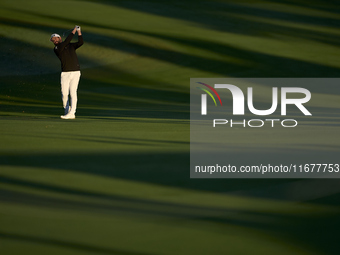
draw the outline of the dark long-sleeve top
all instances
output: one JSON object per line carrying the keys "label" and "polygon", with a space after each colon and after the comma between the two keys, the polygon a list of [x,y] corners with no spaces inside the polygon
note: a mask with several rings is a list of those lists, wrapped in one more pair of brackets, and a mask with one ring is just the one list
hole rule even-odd
{"label": "dark long-sleeve top", "polygon": [[79,71],[80,67],[78,59],[76,53],[76,49],[83,45],[83,39],[82,35],[78,36],[78,42],[74,43],[70,43],[74,35],[73,33],[70,33],[67,38],[63,42],[59,44],[54,47],[54,51],[58,58],[60,59],[61,63],[61,68],[62,72]]}

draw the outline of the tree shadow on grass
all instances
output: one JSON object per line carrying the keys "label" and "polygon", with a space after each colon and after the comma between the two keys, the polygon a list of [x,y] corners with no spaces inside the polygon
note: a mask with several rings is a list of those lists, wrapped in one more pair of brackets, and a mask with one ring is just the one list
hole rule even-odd
{"label": "tree shadow on grass", "polygon": [[[303,1],[270,1],[261,5],[254,3],[241,3],[222,1],[181,1],[177,0],[165,4],[158,1],[118,1],[99,1],[98,2],[140,12],[192,22],[200,26],[231,33],[264,37],[289,36],[323,42],[332,45],[338,45],[340,41],[340,37],[319,31],[298,27],[287,26],[285,22],[293,23],[301,25],[320,26],[336,28],[340,25],[339,20],[330,16],[328,17],[310,14],[321,9],[324,11],[334,15],[333,11],[338,15],[338,11],[332,6],[332,2],[325,4],[325,2],[320,1],[318,6],[308,5]],[[271,6],[271,3],[291,4],[280,9],[276,6]],[[307,7],[304,14],[296,12],[296,7]],[[271,23],[271,21],[275,21],[280,23]],[[267,22],[262,20],[267,18]]]}
{"label": "tree shadow on grass", "polygon": [[[247,229],[269,233],[278,237],[284,242],[291,243],[309,250],[319,251],[328,254],[337,254],[336,232],[340,224],[337,211],[332,212],[304,213],[289,214],[276,212],[270,212],[238,208],[234,209],[228,208],[228,200],[226,196],[225,203],[221,202],[220,206],[198,206],[181,203],[153,200],[88,191],[86,187],[82,189],[48,184],[1,175],[0,179],[1,183],[15,187],[33,189],[37,191],[48,192],[70,197],[66,199],[9,190],[1,189],[0,194],[0,200],[8,203],[77,212],[86,212],[113,217],[119,214],[142,217],[158,217],[176,220],[176,222],[191,221],[198,223],[206,223],[219,224],[220,228],[209,228],[208,232],[223,231],[223,226],[231,225],[243,227]],[[62,171],[71,171],[140,182],[194,190],[227,193],[242,189],[246,192],[234,195],[251,199],[252,195],[262,198],[269,196],[272,201],[282,200],[287,201],[294,201],[294,196],[287,196],[281,188],[275,189],[275,182],[280,188],[295,181],[286,180],[242,179],[224,180],[220,179],[210,180],[189,179],[188,172],[188,154],[184,153],[130,154],[90,154],[75,154],[33,155],[0,156],[0,161],[2,165],[58,169]],[[66,242],[13,234],[1,232],[2,237],[16,240],[34,242],[60,246],[66,248],[83,249],[88,248],[95,251],[96,247],[90,246],[82,246],[72,242]],[[324,180],[319,182],[316,180],[312,186],[307,187],[312,190],[315,186],[322,185],[336,184],[336,180]],[[115,254],[116,250],[102,249],[99,253],[105,251]],[[329,205],[338,205],[337,201],[329,201]],[[315,235],[323,231],[327,231],[327,235]],[[256,193],[251,190],[262,190],[262,193]],[[295,187],[307,188],[296,183]],[[297,194],[302,190],[296,189]],[[318,203],[312,201],[308,204]]]}
{"label": "tree shadow on grass", "polygon": [[[109,248],[103,248],[102,246],[98,246],[87,244],[61,240],[43,237],[32,236],[30,235],[17,234],[5,232],[0,231],[0,238],[4,240],[13,240],[17,242],[26,242],[34,244],[43,245],[47,245],[50,247],[55,247],[67,249],[72,250],[79,252],[86,252],[84,253],[93,252],[99,254],[124,255],[154,255],[150,253],[132,252],[124,250]],[[26,254],[30,254],[28,250]]]}
{"label": "tree shadow on grass", "polygon": [[271,0],[272,3],[279,3],[293,6],[298,7],[302,7],[311,10],[319,10],[327,12],[330,14],[340,14],[340,10],[339,8],[338,1],[336,0],[328,0],[326,5],[324,1],[318,0],[311,1],[299,0]]}
{"label": "tree shadow on grass", "polygon": [[[189,179],[189,153],[174,153],[132,154],[126,155],[118,154],[73,154],[33,155],[8,155],[0,157],[1,165],[41,167],[94,174],[110,178],[119,178],[135,181],[188,189],[223,193],[245,190],[244,196],[267,197],[262,189],[260,194],[254,191],[272,185],[289,183],[289,180],[197,180]],[[204,41],[194,41],[149,33],[141,34],[202,49],[212,49],[212,53],[230,55],[251,64],[233,64],[223,60],[215,60],[142,45],[94,33],[88,33],[90,42],[96,43],[96,38],[101,38],[101,43],[105,46],[130,53],[163,61],[185,67],[189,67],[222,75],[244,74],[254,76],[308,76],[312,74],[316,76],[337,76],[339,69],[331,67],[243,50],[225,45]],[[253,221],[249,222],[246,216],[255,216],[250,212],[238,211],[247,215],[239,220],[232,220],[225,216],[217,216],[209,210],[207,215],[198,217],[192,212],[180,214],[189,207],[174,205],[167,205],[178,209],[181,213],[163,213],[167,216],[217,223],[235,224],[252,228],[266,230],[271,234],[282,235],[298,244],[304,244],[309,248],[329,254],[337,254],[337,230],[339,226],[338,215],[326,217],[322,215],[310,218],[299,216],[293,217],[280,215],[262,214],[268,221],[263,224]],[[127,6],[128,2],[114,2],[115,5],[164,16],[173,17],[196,22],[201,25],[228,32],[258,36],[270,37],[273,32],[287,36],[305,37],[310,40],[336,44],[340,38],[298,29],[289,29],[261,22],[252,22],[233,17],[228,18],[212,15],[206,19],[196,16],[195,12],[188,16],[186,12],[178,13],[179,8],[154,8],[159,5],[144,5],[140,2]],[[90,87],[94,80],[84,78],[84,86],[89,92],[89,96],[83,98],[90,106],[97,105],[113,107],[124,105],[122,101],[113,97],[105,97],[104,93],[122,95],[126,92],[131,92],[131,99],[140,97],[151,101],[160,96],[164,102],[157,110],[162,108],[169,109],[170,96],[157,90],[126,89],[115,83],[98,82],[97,90],[103,89],[103,93]],[[119,201],[125,200],[105,196],[34,183],[30,183],[6,178],[5,183],[59,193]],[[1,237],[56,245],[83,250],[89,249],[95,252],[104,252],[114,254],[122,251],[100,249],[90,246],[81,246],[77,244],[44,238],[37,238],[1,232]],[[257,17],[277,18],[287,21],[300,21],[315,25],[337,25],[338,21],[328,18],[303,17],[296,15],[287,15],[278,12],[259,10]],[[62,200],[51,200],[19,193],[5,193],[4,199],[16,198],[15,202],[39,205],[53,205],[53,208],[70,208],[71,204]],[[179,118],[188,119],[187,112],[178,117],[180,113],[173,109],[171,113],[156,112],[152,103],[143,103],[142,107],[135,101],[132,106],[143,110],[136,116],[174,119]],[[222,10],[231,11],[242,15],[253,16],[258,9],[206,1],[198,8],[210,11]],[[294,201],[294,197],[288,197],[278,189],[269,189],[271,199],[280,199]],[[337,194],[313,201],[338,206],[339,199]],[[52,98],[60,93],[58,84],[47,96],[42,92],[38,98],[46,97],[54,102],[59,102],[60,97]],[[96,204],[73,204],[76,209],[95,210]],[[148,201],[129,200],[125,203],[136,206],[140,202],[143,207],[154,206]],[[184,103],[188,93],[172,93],[170,97],[180,97],[179,102]],[[93,116],[112,116],[116,112],[98,113],[98,109],[89,113]],[[41,104],[38,108],[33,108],[29,111],[36,112],[52,113]],[[164,204],[156,204],[157,210],[146,210],[147,214],[161,214],[160,209]],[[98,208],[103,211],[119,210],[116,206]],[[121,116],[135,116],[134,109],[130,109]],[[337,180],[326,180],[322,185],[334,184]],[[7,40],[7,44],[12,43],[20,47],[22,43]],[[181,6],[192,7],[183,2],[175,2]],[[187,110],[186,106],[179,106],[179,110]],[[27,89],[21,95],[27,98]],[[110,86],[114,88],[108,92],[106,88]],[[39,25],[35,25],[34,29],[40,30]],[[226,27],[226,21],[233,25]],[[73,19],[63,20],[74,23]],[[96,24],[84,23],[95,27]],[[24,26],[16,22],[15,26]],[[55,80],[60,80],[56,74]],[[14,113],[19,108],[13,108]],[[129,211],[136,212],[135,208]],[[243,72],[246,67],[248,72]]]}
{"label": "tree shadow on grass", "polygon": [[[86,32],[84,35],[85,41],[112,49],[127,53],[167,62],[180,66],[192,68],[225,76],[256,77],[309,77],[312,75],[314,77],[337,77],[339,72],[338,68],[282,57],[275,56],[254,51],[240,49],[232,46],[211,41],[196,40],[187,39],[172,35],[157,34],[154,32],[136,31],[132,29],[123,29],[109,25],[102,26],[84,21],[84,24],[93,27],[101,27],[112,30],[119,31],[161,39],[171,42],[179,43],[184,46],[191,47],[195,47],[204,50],[208,50],[215,54],[226,55],[239,61],[234,62],[227,59],[229,58],[214,59],[157,47],[149,46],[126,39],[95,33]],[[286,36],[293,34],[306,38],[302,31],[296,31],[292,28],[287,28],[284,33]],[[52,17],[35,12],[15,10],[16,11],[48,18]],[[246,25],[242,25],[244,33],[248,35],[254,30],[253,28],[248,31]],[[79,21],[62,17],[57,18],[72,23]],[[283,28],[271,24],[273,31],[281,31]],[[265,32],[271,29],[262,26],[258,26],[259,31]],[[215,20],[215,16],[211,16],[210,19],[200,19],[201,24],[210,20]],[[244,20],[238,17],[238,20],[252,25],[255,22]],[[147,12],[147,6],[151,3],[145,4],[146,11],[143,8],[144,4],[135,3],[143,9]],[[6,21],[11,22],[16,26],[21,26],[21,23],[17,21]],[[307,19],[305,23],[309,23],[318,18],[313,16],[311,20]],[[40,25],[32,25],[36,30],[41,30]],[[238,6],[238,10],[250,8],[245,6]],[[323,33],[318,36],[324,39],[327,33]],[[228,6],[228,3],[216,3],[213,4],[220,4]],[[338,46],[340,39],[333,43]],[[125,5],[121,2],[113,3],[119,5]],[[229,27],[222,23],[225,30]],[[314,30],[311,34],[315,36],[316,32]],[[165,12],[168,7],[163,5]],[[329,24],[326,18],[325,24]],[[334,39],[334,35],[328,35]],[[303,14],[301,17],[307,18]],[[265,10],[263,12],[272,12]],[[133,10],[133,3],[131,7]]]}
{"label": "tree shadow on grass", "polygon": [[[166,119],[172,120],[176,119],[189,120],[189,94],[182,92],[167,91],[157,88],[148,88],[123,86],[114,82],[110,83],[97,81],[83,77],[80,82],[78,90],[78,103],[77,116],[83,116],[96,118],[105,117],[126,118],[130,117],[143,118]],[[23,80],[19,77],[7,78],[6,87],[0,88],[1,94],[6,95],[2,99],[2,106],[1,111],[14,114],[17,113],[46,115],[49,116],[53,115],[57,117],[63,113],[61,98],[60,86],[58,82],[60,74],[52,74],[50,75],[25,77],[24,84],[17,83]],[[53,85],[47,83],[47,79],[54,80]]]}
{"label": "tree shadow on grass", "polygon": [[[110,153],[76,154],[66,155],[62,154],[48,155],[8,155],[0,157],[0,161],[2,165],[58,169],[97,175],[110,178],[117,178],[174,187],[225,193],[243,190],[248,190],[294,181],[286,179],[190,179],[189,173],[190,165],[189,153],[183,153],[165,152],[163,153]],[[260,151],[254,151],[249,148],[249,151],[240,153],[238,150],[229,153],[229,157],[237,161],[242,159],[260,161],[264,158],[272,158],[272,160],[279,157],[277,151],[266,152],[266,156]],[[286,156],[282,157],[286,160],[296,153],[294,150],[284,150]],[[303,158],[307,158],[311,154],[310,150],[303,153]],[[339,180],[324,180],[322,182],[336,182]],[[94,141],[106,143],[110,141]],[[128,140],[129,144],[134,140]],[[243,164],[248,164],[244,160]],[[295,200],[291,196],[289,199]],[[74,139],[82,139],[80,137]],[[283,199],[285,197],[279,196]]]}

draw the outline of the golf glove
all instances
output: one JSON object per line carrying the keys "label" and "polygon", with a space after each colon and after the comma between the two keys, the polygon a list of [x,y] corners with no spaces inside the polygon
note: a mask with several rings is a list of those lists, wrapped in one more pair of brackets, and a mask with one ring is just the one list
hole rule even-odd
{"label": "golf glove", "polygon": [[76,30],[79,31],[80,31],[81,27],[80,26],[76,26]]}

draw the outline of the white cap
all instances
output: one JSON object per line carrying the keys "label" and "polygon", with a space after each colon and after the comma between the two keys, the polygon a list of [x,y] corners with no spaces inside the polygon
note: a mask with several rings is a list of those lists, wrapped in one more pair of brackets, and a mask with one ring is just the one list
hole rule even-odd
{"label": "white cap", "polygon": [[55,33],[51,35],[50,41],[51,41],[53,37],[62,37],[58,34]]}

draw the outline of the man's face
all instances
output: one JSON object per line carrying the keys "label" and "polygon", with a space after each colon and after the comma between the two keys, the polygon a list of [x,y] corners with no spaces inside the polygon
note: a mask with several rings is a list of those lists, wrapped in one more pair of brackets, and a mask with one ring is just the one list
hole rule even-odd
{"label": "man's face", "polygon": [[61,37],[58,37],[56,36],[51,39],[51,41],[55,44],[53,45],[57,45],[62,42],[62,41]]}

